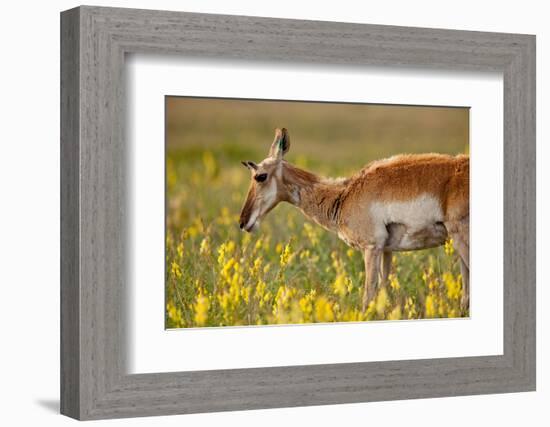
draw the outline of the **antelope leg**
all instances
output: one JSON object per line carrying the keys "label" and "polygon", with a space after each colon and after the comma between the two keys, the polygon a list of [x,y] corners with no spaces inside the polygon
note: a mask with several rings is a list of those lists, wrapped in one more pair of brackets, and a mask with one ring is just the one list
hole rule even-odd
{"label": "antelope leg", "polygon": [[384,287],[388,285],[389,281],[388,280],[389,275],[391,271],[392,263],[392,252],[386,250],[382,253],[381,260],[381,265],[380,274],[381,278],[380,283],[380,287]]}
{"label": "antelope leg", "polygon": [[461,219],[461,220],[449,222],[445,224],[448,230],[450,236],[453,240],[453,244],[459,256],[461,269],[462,281],[462,289],[461,308],[464,313],[469,307],[469,296],[470,292],[469,285],[469,216],[468,216]]}
{"label": "antelope leg", "polygon": [[379,269],[381,262],[381,258],[382,250],[377,248],[367,248],[364,253],[365,269],[365,286],[364,288],[362,309],[364,313],[368,307],[369,303],[373,300],[376,293],[377,285],[378,285]]}
{"label": "antelope leg", "polygon": [[453,245],[465,264],[469,269],[469,216],[457,221],[446,222],[445,225],[448,231],[449,235],[453,240]]}
{"label": "antelope leg", "polygon": [[469,280],[469,269],[464,260],[460,256],[460,262],[462,281],[462,286],[461,309],[464,314],[469,308],[470,293]]}

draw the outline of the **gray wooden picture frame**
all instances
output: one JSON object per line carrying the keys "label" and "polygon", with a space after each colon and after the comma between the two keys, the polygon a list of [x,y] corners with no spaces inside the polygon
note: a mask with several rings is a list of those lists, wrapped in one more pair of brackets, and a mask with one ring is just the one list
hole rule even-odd
{"label": "gray wooden picture frame", "polygon": [[[80,420],[221,411],[525,391],[535,390],[535,36],[526,35],[292,20],[82,6],[61,13],[61,413]],[[127,273],[126,174],[124,62],[127,53],[173,54],[193,57],[334,64],[350,66],[375,65],[455,70],[490,70],[504,73],[504,318],[503,355],[416,360],[127,375],[126,366],[125,290]]]}

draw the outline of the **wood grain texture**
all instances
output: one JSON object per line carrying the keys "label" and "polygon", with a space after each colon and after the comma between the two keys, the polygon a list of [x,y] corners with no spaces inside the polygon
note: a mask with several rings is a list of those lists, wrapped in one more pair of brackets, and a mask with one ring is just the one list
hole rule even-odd
{"label": "wood grain texture", "polygon": [[[140,10],[82,7],[62,13],[61,37],[62,41],[61,238],[62,254],[61,405],[63,414],[80,419],[92,419],[297,406],[535,390],[535,38],[527,35],[459,31]],[[169,54],[208,58],[288,62],[298,66],[310,63],[350,67],[380,65],[457,70],[501,71],[504,76],[504,213],[504,355],[497,356],[382,362],[129,375],[126,370],[125,296],[131,275],[126,256],[130,237],[126,221],[127,197],[127,144],[124,136],[125,104],[124,56],[130,53]]]}
{"label": "wood grain texture", "polygon": [[60,297],[61,321],[60,353],[61,357],[60,383],[61,391],[61,412],[73,417],[78,417],[80,412],[80,386],[79,377],[80,371],[79,338],[80,312],[79,265],[79,123],[79,108],[80,82],[78,77],[80,68],[79,57],[79,10],[72,10],[65,13],[61,20],[61,77],[62,99],[60,115],[61,119],[61,130],[60,163],[62,167],[60,184],[61,188],[60,224],[61,230],[61,274],[61,293]]}

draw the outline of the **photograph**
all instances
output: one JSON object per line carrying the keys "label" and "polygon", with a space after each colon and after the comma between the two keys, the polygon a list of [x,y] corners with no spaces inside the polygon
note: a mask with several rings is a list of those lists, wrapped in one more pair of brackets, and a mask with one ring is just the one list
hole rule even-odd
{"label": "photograph", "polygon": [[165,328],[183,328],[406,320],[469,317],[469,107],[395,105],[165,96],[165,177],[166,197],[165,220]]}

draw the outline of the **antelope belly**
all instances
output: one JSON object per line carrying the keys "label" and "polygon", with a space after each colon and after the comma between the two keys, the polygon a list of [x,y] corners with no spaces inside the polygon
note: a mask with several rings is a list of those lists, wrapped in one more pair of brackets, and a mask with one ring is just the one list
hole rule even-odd
{"label": "antelope belly", "polygon": [[395,201],[391,200],[375,202],[371,204],[370,211],[375,224],[384,224],[397,223],[405,225],[409,231],[420,230],[439,222],[443,222],[443,212],[439,200],[431,194],[423,194],[412,199],[405,201]]}
{"label": "antelope belly", "polygon": [[446,228],[442,223],[438,222],[418,230],[408,230],[405,225],[393,223],[387,225],[388,236],[384,248],[394,251],[405,251],[430,248],[439,246],[444,244],[447,239],[448,235]]}

